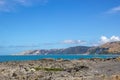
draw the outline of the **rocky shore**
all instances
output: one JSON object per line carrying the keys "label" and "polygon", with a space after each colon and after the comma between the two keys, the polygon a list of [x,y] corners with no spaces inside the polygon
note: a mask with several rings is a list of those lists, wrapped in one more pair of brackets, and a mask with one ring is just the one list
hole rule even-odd
{"label": "rocky shore", "polygon": [[99,59],[95,58],[97,59],[89,59],[71,60],[66,60],[60,59],[56,60],[52,59],[45,59],[33,61],[29,61],[11,62],[1,62],[0,65],[0,80],[120,80],[120,58],[104,59]]}

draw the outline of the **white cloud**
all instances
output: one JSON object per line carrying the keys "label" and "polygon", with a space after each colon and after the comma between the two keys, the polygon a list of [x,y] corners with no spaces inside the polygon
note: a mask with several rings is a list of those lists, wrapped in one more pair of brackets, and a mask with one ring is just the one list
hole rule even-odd
{"label": "white cloud", "polygon": [[61,43],[66,44],[81,44],[85,43],[85,41],[77,40],[65,40]]}
{"label": "white cloud", "polygon": [[120,41],[120,37],[118,36],[112,36],[109,38],[105,36],[101,36],[100,41],[101,45],[102,44],[109,42]]}
{"label": "white cloud", "polygon": [[109,13],[119,13],[120,11],[120,6],[116,6],[118,7],[115,7],[111,9],[108,11],[106,12]]}
{"label": "white cloud", "polygon": [[47,3],[48,0],[0,0],[0,11],[10,11],[16,9],[16,7],[21,6],[31,6],[35,4],[38,4],[39,5]]}
{"label": "white cloud", "polygon": [[109,41],[109,39],[105,36],[101,36],[100,41],[102,43],[110,42]]}

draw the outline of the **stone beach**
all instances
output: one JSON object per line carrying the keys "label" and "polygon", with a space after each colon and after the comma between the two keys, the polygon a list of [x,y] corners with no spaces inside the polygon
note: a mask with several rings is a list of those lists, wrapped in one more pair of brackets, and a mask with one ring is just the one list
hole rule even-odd
{"label": "stone beach", "polygon": [[70,60],[66,60],[60,59],[56,60],[52,59],[45,59],[30,61],[20,61],[2,62],[0,64],[0,80],[120,80],[120,58],[116,58],[104,59],[95,58],[93,59],[88,59]]}

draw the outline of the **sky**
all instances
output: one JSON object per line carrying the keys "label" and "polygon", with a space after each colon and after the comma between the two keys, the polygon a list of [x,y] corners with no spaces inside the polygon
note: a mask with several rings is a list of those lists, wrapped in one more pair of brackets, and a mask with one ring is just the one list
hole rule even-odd
{"label": "sky", "polygon": [[108,42],[115,41],[120,41],[120,0],[0,0],[0,54],[4,55],[5,54],[12,54],[21,51],[25,50],[38,49],[45,49],[60,48],[64,48],[74,46],[94,46]]}

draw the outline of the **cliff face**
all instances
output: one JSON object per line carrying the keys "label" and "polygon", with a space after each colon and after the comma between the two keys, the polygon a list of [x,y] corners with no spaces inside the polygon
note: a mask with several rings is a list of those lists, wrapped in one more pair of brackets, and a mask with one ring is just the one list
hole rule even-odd
{"label": "cliff face", "polygon": [[44,50],[46,49],[38,50],[34,50],[26,51],[19,54],[26,55],[32,55],[47,54],[120,54],[120,41],[118,42],[111,42],[104,44],[100,46],[94,47],[80,46],[73,47],[62,49],[56,49]]}

